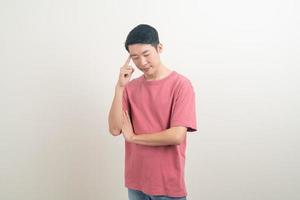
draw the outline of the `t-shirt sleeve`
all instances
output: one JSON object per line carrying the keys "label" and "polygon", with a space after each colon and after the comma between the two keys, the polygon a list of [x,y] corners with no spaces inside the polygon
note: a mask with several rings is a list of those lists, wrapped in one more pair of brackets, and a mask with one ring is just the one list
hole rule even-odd
{"label": "t-shirt sleeve", "polygon": [[186,127],[188,132],[192,132],[197,131],[196,118],[195,94],[193,87],[190,81],[185,81],[182,85],[178,90],[176,95],[175,100],[174,106],[172,110],[171,123],[170,122],[171,127],[178,126],[182,126]]}

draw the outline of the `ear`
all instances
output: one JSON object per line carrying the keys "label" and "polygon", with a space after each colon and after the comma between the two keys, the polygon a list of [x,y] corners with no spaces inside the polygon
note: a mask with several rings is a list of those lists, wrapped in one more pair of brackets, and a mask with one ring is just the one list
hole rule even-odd
{"label": "ear", "polygon": [[162,53],[163,49],[163,46],[160,42],[157,47],[158,53]]}

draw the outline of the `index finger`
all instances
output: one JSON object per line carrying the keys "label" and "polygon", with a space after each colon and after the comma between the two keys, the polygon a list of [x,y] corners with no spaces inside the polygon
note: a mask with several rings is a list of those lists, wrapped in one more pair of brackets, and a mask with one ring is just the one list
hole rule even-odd
{"label": "index finger", "polygon": [[129,63],[131,58],[131,56],[129,55],[125,63],[126,67]]}
{"label": "index finger", "polygon": [[126,109],[125,113],[127,117],[129,122],[131,122],[131,121],[128,111]]}

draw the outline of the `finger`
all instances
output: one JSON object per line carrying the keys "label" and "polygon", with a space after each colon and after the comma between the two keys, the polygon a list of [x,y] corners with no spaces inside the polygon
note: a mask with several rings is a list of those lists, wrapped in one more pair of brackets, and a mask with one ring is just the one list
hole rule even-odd
{"label": "finger", "polygon": [[125,111],[122,111],[122,116],[124,123],[127,123],[128,121],[127,116]]}
{"label": "finger", "polygon": [[132,71],[130,70],[128,71],[124,71],[120,73],[120,76],[126,78],[130,78],[132,74]]}
{"label": "finger", "polygon": [[131,124],[131,120],[129,115],[127,110],[126,112],[125,110],[125,116],[126,122],[127,124]]}
{"label": "finger", "polygon": [[127,68],[125,69],[131,70],[134,68],[130,65],[129,65],[125,67]]}
{"label": "finger", "polygon": [[131,56],[129,55],[124,65],[125,66],[127,66],[130,62]]}
{"label": "finger", "polygon": [[123,110],[122,113],[122,124],[124,124],[126,119],[126,116]]}
{"label": "finger", "polygon": [[133,69],[132,71],[133,67],[132,69],[124,68],[125,69],[121,69],[121,73],[132,73]]}
{"label": "finger", "polygon": [[120,68],[120,73],[123,74],[132,74],[134,70],[133,69],[132,67],[128,68],[130,67],[124,67]]}
{"label": "finger", "polygon": [[124,116],[127,123],[128,121],[128,117],[126,113],[128,111],[124,111]]}
{"label": "finger", "polygon": [[129,122],[131,123],[130,117],[128,111],[126,109],[126,115]]}

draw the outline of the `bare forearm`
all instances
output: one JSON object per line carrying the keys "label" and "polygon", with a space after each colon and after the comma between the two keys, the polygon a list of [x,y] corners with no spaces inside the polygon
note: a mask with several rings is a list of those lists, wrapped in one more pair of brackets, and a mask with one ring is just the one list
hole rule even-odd
{"label": "bare forearm", "polygon": [[178,145],[184,140],[186,133],[186,128],[184,127],[173,127],[160,132],[143,134],[139,134],[133,135],[132,139],[131,140],[132,143],[140,144],[150,146],[157,146],[174,145]]}
{"label": "bare forearm", "polygon": [[109,128],[110,132],[114,135],[119,135],[121,131],[122,125],[122,102],[124,87],[122,87],[116,86],[115,91],[115,95],[110,109],[109,116]]}

